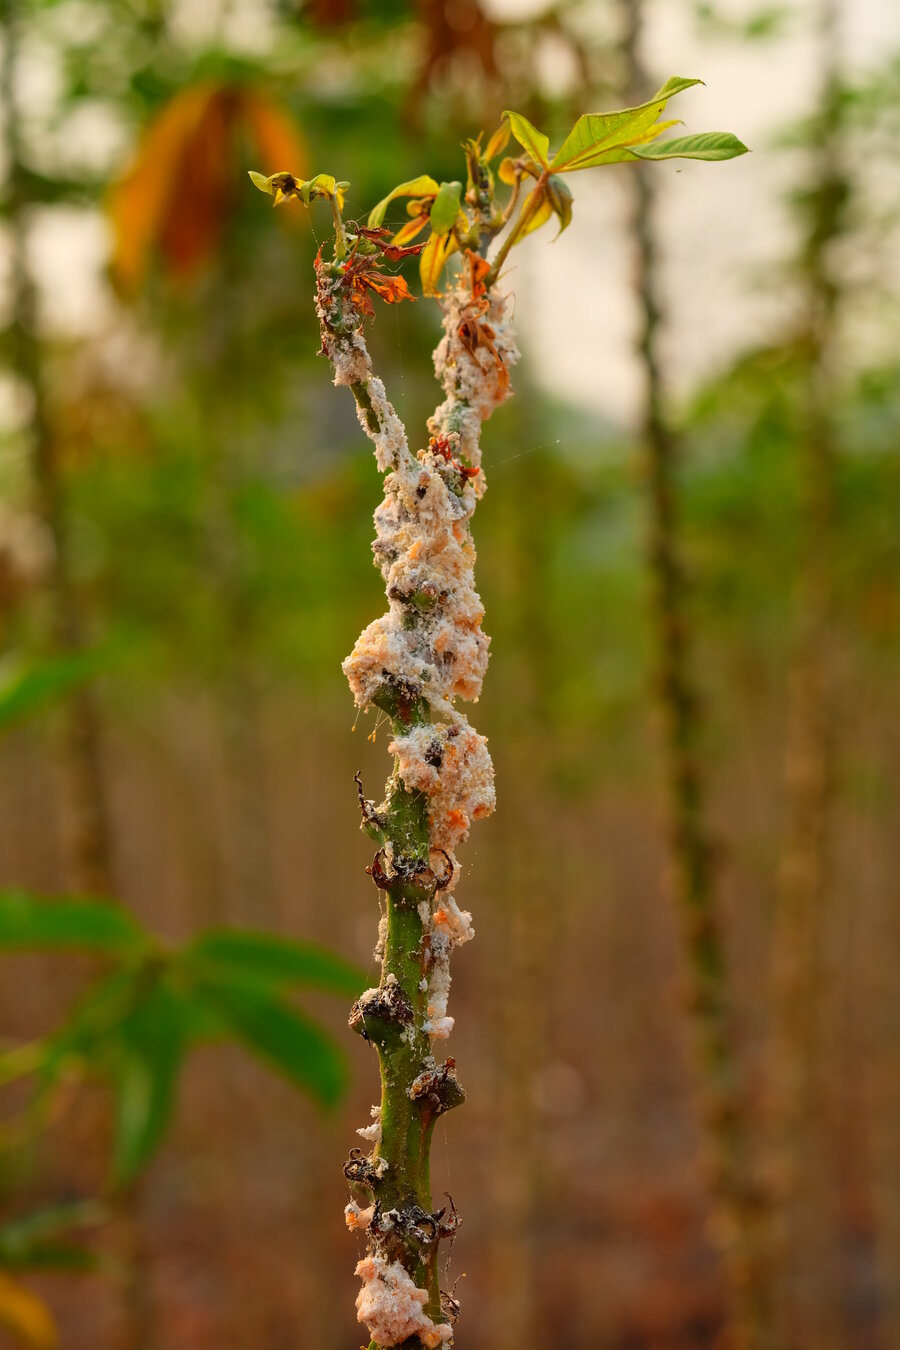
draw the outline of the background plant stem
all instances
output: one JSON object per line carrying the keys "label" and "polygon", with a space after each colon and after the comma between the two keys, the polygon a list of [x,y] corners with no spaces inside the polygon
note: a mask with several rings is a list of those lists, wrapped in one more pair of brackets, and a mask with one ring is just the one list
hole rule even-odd
{"label": "background plant stem", "polygon": [[[27,257],[29,199],[21,146],[20,120],[15,88],[18,46],[18,0],[2,0],[4,48],[0,73],[0,100],[5,128],[8,185],[6,215],[11,243],[13,367],[30,401],[30,462],[37,508],[50,536],[52,551],[47,581],[51,615],[51,642],[57,655],[75,655],[85,648],[83,620],[72,576],[58,455],[59,448],[49,411],[38,333],[37,297]],[[92,691],[84,684],[70,692],[61,713],[58,755],[65,834],[65,866],[70,889],[86,894],[107,895],[112,892],[112,861],[99,718]]]}
{"label": "background plant stem", "polygon": [[[703,718],[691,668],[687,581],[683,565],[678,499],[679,440],[666,419],[659,337],[662,312],[656,231],[655,190],[644,166],[634,165],[630,177],[635,296],[639,314],[638,349],[644,377],[643,441],[650,506],[649,564],[652,584],[657,670],[657,690],[663,725],[672,877],[681,920],[689,1006],[700,1077],[700,1087],[709,1158],[714,1224],[729,1289],[729,1333],[732,1346],[759,1350],[771,1344],[767,1281],[762,1268],[747,1106],[734,1039],[729,972],[717,896],[716,848],[709,822],[704,779]],[[642,0],[624,0],[624,53],[628,97],[636,103],[647,85],[640,54]]]}

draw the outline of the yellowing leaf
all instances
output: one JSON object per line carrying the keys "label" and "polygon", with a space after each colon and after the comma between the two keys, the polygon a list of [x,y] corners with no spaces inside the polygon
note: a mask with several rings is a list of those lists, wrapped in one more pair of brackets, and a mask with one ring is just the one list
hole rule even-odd
{"label": "yellowing leaf", "polygon": [[432,233],[420,259],[420,275],[424,295],[435,295],[441,274],[448,259],[457,248],[456,240],[452,233],[443,236]]}
{"label": "yellowing leaf", "polygon": [[508,121],[512,133],[529,155],[540,165],[544,168],[548,167],[549,145],[549,138],[544,134],[540,132],[521,114],[511,111],[505,111],[503,115]]}
{"label": "yellowing leaf", "polygon": [[376,228],[382,224],[387,208],[392,201],[401,196],[414,197],[435,197],[439,190],[439,185],[434,179],[427,175],[422,175],[417,178],[401,184],[396,187],[373,208],[369,215],[367,223],[369,228]]}
{"label": "yellowing leaf", "polygon": [[532,209],[534,214],[530,215],[517,237],[517,244],[529,234],[542,226],[553,215],[553,208],[551,202],[542,188],[534,187],[524,202],[520,219],[525,217]]}
{"label": "yellowing leaf", "polygon": [[498,170],[498,175],[501,181],[510,186],[514,185],[517,177],[514,159],[507,157],[502,160]]}
{"label": "yellowing leaf", "polygon": [[392,242],[395,246],[405,246],[420,233],[428,224],[428,215],[420,215],[406,222],[393,237]]}
{"label": "yellowing leaf", "polygon": [[550,166],[554,172],[570,172],[607,163],[620,162],[629,157],[626,152],[628,147],[654,138],[664,127],[653,128],[671,96],[703,81],[674,76],[647,102],[632,108],[597,114],[586,114],[580,117],[554,157]]}
{"label": "yellowing leaf", "polygon": [[484,152],[483,157],[485,161],[490,162],[505,150],[509,142],[511,131],[509,119],[504,119],[499,127],[491,137]]}
{"label": "yellowing leaf", "polygon": [[0,1324],[16,1335],[21,1342],[37,1350],[55,1350],[59,1343],[57,1328],[49,1310],[42,1300],[23,1286],[0,1273]]}

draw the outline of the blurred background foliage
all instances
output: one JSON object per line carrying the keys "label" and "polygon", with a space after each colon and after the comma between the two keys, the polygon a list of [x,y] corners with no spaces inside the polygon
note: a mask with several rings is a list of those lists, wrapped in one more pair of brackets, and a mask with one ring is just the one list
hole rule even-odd
{"label": "blurred background foliage", "polygon": [[[290,962],[338,951],[317,986],[347,992],[370,971],[376,920],[351,775],[362,766],[369,792],[385,769],[385,736],[354,720],[338,663],[384,602],[368,549],[379,486],[350,405],[326,380],[312,304],[311,263],[327,222],[292,205],[268,216],[245,170],[327,172],[351,180],[350,217],[417,172],[457,177],[462,136],[493,129],[507,106],[556,131],[585,109],[624,103],[620,36],[628,4],[482,5],[476,0],[221,0],[3,0],[3,374],[0,378],[0,930],[4,1104],[0,1151],[0,1329],[36,1346],[139,1348],[355,1346],[353,1245],[343,1230],[341,1161],[376,1089],[373,1063]],[[799,1045],[804,1085],[798,1120],[805,1162],[786,1190],[792,1244],[783,1275],[786,1346],[885,1350],[900,1338],[897,823],[900,500],[897,253],[900,71],[889,20],[869,62],[834,61],[817,36],[829,5],[654,5],[643,15],[650,46],[676,13],[697,75],[739,49],[784,118],[755,152],[777,167],[759,183],[779,221],[777,258],[737,279],[745,292],[778,299],[741,342],[712,349],[699,376],[672,379],[665,415],[679,439],[679,525],[723,918],[761,1172],[772,1162],[767,1130],[780,1004],[772,992],[792,794],[790,739],[798,662],[826,668],[823,878],[802,961],[810,1013]],[[629,420],[603,406],[613,375],[595,362],[583,401],[567,401],[539,357],[549,343],[576,362],[576,303],[603,309],[613,285],[602,263],[627,226],[597,218],[575,195],[580,295],[524,311],[515,398],[490,425],[485,461],[491,492],[478,519],[479,581],[494,653],[479,718],[497,762],[500,809],[467,845],[464,893],[479,934],[454,971],[455,1052],[470,1101],[436,1145],[436,1192],[449,1188],[465,1219],[447,1283],[464,1274],[465,1344],[653,1348],[714,1346],[726,1315],[709,1209],[676,927],[668,904],[663,777],[657,743],[640,392]],[[422,426],[433,404],[433,306],[383,311],[371,331],[376,366],[409,426]],[[107,896],[128,954],[52,927],[66,892]],[[124,978],[130,992],[111,1039],[52,1050],[101,989]],[[809,427],[827,427],[827,524],[810,545]],[[205,934],[244,944],[215,989],[191,961]],[[780,51],[803,40],[805,99],[782,99]],[[654,223],[660,249],[705,256],[707,235],[675,240],[663,201]],[[555,263],[541,239],[510,280],[526,294]],[[669,279],[660,305],[672,352],[684,330],[683,291]],[[829,600],[810,644],[810,560]],[[709,185],[691,168],[688,189],[727,196],[744,160]],[[732,213],[728,225],[751,250],[757,217]],[[334,1100],[350,1069],[340,1111],[325,1115],[307,1097]],[[54,1093],[28,1084],[50,1054]],[[197,1044],[180,1079],[169,1052]],[[739,85],[727,123],[746,133]],[[266,1074],[273,1060],[307,1095]],[[621,196],[624,169],[601,184]]]}

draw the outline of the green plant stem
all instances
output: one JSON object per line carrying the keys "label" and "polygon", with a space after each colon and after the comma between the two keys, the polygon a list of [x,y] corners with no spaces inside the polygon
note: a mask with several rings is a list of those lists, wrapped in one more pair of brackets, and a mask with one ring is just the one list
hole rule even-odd
{"label": "green plant stem", "polygon": [[[708,824],[703,781],[702,715],[691,672],[687,584],[681,559],[677,481],[680,447],[663,411],[663,379],[657,341],[661,316],[655,231],[653,188],[642,165],[631,169],[632,206],[631,219],[635,251],[635,289],[640,315],[639,353],[644,374],[643,438],[651,513],[649,559],[653,588],[653,619],[656,632],[658,695],[663,719],[671,854],[676,900],[680,910],[688,981],[688,998],[701,1080],[716,1224],[730,1295],[730,1333],[732,1346],[755,1350],[770,1346],[769,1290],[761,1259],[761,1239],[758,1229],[758,1196],[753,1183],[747,1108],[733,1033],[730,983],[717,898],[715,847]],[[635,89],[644,83],[639,54],[642,0],[624,0],[626,31],[624,47],[629,84]]]}
{"label": "green plant stem", "polygon": [[537,212],[542,201],[539,190],[546,188],[549,177],[549,171],[544,171],[537,182],[535,188],[526,200],[514,225],[500,247],[493,261],[485,283],[489,290],[496,283],[508,254],[521,237],[525,227]]}
{"label": "green plant stem", "polygon": [[[428,798],[422,793],[407,790],[395,769],[388,783],[385,801],[379,812],[379,834],[390,851],[391,876],[372,870],[382,884],[378,890],[385,917],[381,977],[374,999],[365,997],[354,1007],[350,1023],[377,1048],[381,1081],[380,1122],[382,1136],[372,1157],[376,1160],[363,1181],[354,1183],[373,1196],[380,1213],[418,1214],[426,1219],[425,1240],[408,1228],[387,1245],[388,1255],[400,1261],[417,1286],[429,1293],[424,1310],[434,1323],[444,1322],[438,1272],[439,1232],[437,1225],[426,1226],[432,1211],[430,1168],[431,1140],[436,1117],[465,1098],[452,1072],[436,1071],[435,1090],[414,1097],[410,1086],[435,1067],[425,1026],[428,1018],[428,944],[420,906],[429,911],[438,882],[430,867]],[[394,735],[403,735],[413,726],[431,721],[429,703],[384,684],[375,705],[389,717]],[[367,378],[350,386],[363,420],[373,438],[382,430]],[[421,1344],[417,1336],[404,1343],[411,1350]],[[375,860],[387,856],[383,848]]]}
{"label": "green plant stem", "polygon": [[839,294],[832,272],[831,247],[842,231],[846,188],[841,161],[839,0],[821,0],[818,13],[822,65],[820,131],[816,155],[813,206],[803,250],[806,314],[803,338],[807,367],[802,428],[798,444],[801,496],[799,531],[802,549],[796,596],[797,631],[790,675],[785,770],[788,823],[781,860],[779,894],[773,930],[773,1039],[770,1054],[772,1097],[772,1168],[777,1195],[770,1260],[778,1275],[778,1311],[785,1337],[807,1334],[821,1342],[830,1298],[817,1298],[807,1311],[816,1324],[804,1328],[794,1292],[797,1254],[820,1248],[819,1224],[811,1214],[802,1222],[805,1182],[809,1180],[810,1130],[814,1113],[817,993],[820,975],[820,950],[827,894],[832,706],[831,639],[835,498],[835,439],[830,407],[835,381],[834,346]]}

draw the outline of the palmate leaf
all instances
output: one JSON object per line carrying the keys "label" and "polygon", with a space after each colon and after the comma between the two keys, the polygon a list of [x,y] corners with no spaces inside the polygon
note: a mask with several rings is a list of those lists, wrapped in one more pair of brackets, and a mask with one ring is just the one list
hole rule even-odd
{"label": "palmate leaf", "polygon": [[47,948],[78,949],[116,955],[135,954],[146,948],[148,938],[127,912],[109,902],[74,899],[47,898],[20,891],[0,892],[0,950]]}
{"label": "palmate leaf", "polygon": [[317,946],[253,930],[221,930],[205,931],[187,947],[180,959],[200,971],[219,970],[228,975],[261,982],[274,988],[315,987],[349,997],[356,997],[365,986],[365,973],[340,957]]}
{"label": "palmate leaf", "polygon": [[719,161],[733,158],[748,152],[748,148],[734,134],[725,132],[707,132],[694,134],[665,141],[656,141],[650,144],[631,147],[631,155],[640,159],[659,160],[674,158],[683,158],[707,161]]}
{"label": "palmate leaf", "polygon": [[221,979],[198,982],[194,992],[202,997],[221,1020],[222,1026],[256,1055],[327,1106],[334,1106],[343,1093],[348,1079],[344,1056],[330,1037],[313,1021],[273,992],[249,985],[246,981]]}
{"label": "palmate leaf", "polygon": [[664,110],[669,99],[684,90],[703,82],[695,78],[672,77],[649,101],[636,107],[604,113],[586,114],[580,117],[553,158],[550,166],[554,172],[570,172],[620,160],[626,157],[621,152],[664,129],[661,125],[656,131],[650,132]]}

